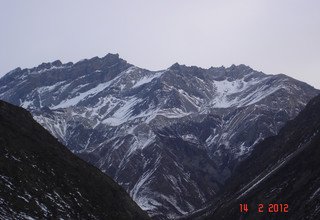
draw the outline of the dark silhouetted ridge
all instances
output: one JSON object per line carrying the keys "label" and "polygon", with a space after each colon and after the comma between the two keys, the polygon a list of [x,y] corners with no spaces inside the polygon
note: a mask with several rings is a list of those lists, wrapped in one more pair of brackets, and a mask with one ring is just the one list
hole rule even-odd
{"label": "dark silhouetted ridge", "polygon": [[25,110],[2,101],[0,101],[0,219],[57,219],[61,218],[66,219],[135,219],[150,219],[136,204],[123,189],[119,186],[110,178],[93,166],[88,164],[74,155],[61,144],[32,118],[31,114]]}

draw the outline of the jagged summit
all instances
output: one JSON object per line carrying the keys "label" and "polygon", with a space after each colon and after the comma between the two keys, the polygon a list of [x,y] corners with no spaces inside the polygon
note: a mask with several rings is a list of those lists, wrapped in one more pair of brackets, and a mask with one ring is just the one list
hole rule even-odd
{"label": "jagged summit", "polygon": [[[22,68],[17,68],[14,70],[10,71],[7,75],[13,74],[14,73],[16,77],[35,77],[36,74],[41,74],[45,78],[43,75],[47,75],[58,74],[59,70],[65,74],[71,71],[67,69],[81,69],[86,68],[86,73],[106,73],[108,69],[112,68],[113,69],[119,68],[122,70],[129,67],[134,65],[128,63],[124,60],[117,54],[108,53],[101,58],[97,56],[89,59],[84,59],[74,63],[73,62],[63,63],[59,60],[56,60],[52,62],[45,62],[37,66],[37,67],[21,69]],[[239,79],[253,72],[259,74],[255,71],[250,67],[243,64],[238,65],[234,65],[234,64],[229,67],[210,67],[209,69],[205,69],[197,66],[187,66],[179,63],[175,63],[169,67],[168,70],[177,71],[181,73],[190,72],[194,74],[199,74],[199,72],[212,72],[217,79],[226,79],[227,76],[229,80]],[[78,75],[73,74],[77,77],[83,77],[83,70],[78,72]],[[147,71],[145,68],[140,70]],[[160,71],[152,71],[155,72],[161,72]],[[261,75],[264,73],[259,73]]]}
{"label": "jagged summit", "polygon": [[38,65],[36,69],[40,69],[38,70],[45,69],[50,69],[52,67],[58,67],[62,65],[62,62],[59,60],[54,60],[56,61],[45,63],[41,63],[43,64]]}
{"label": "jagged summit", "polygon": [[[105,56],[101,57],[96,56],[88,59],[83,59],[75,63],[71,62],[63,63],[59,60],[57,60],[50,62],[44,62],[36,67],[30,68],[26,68],[22,69],[22,72],[28,72],[28,73],[36,71],[43,73],[44,72],[49,71],[56,68],[63,67],[69,67],[75,65],[91,64],[96,66],[100,66],[104,65],[109,67],[118,63],[126,63],[128,62],[124,60],[117,54],[107,53]],[[209,69],[205,69],[197,66],[187,66],[183,64],[178,64],[180,63],[176,62],[167,69],[174,70],[180,70],[181,68],[194,70],[198,69],[203,70],[218,70],[223,71],[224,69],[226,73],[232,72],[235,70],[239,70],[239,69],[244,71],[247,70],[247,73],[250,69],[251,70],[253,71],[251,67],[248,66],[243,64],[237,65],[233,64],[229,67],[223,67],[225,66],[217,67],[210,67]],[[14,72],[21,71],[20,67],[17,68],[9,72],[7,75],[11,72]],[[153,72],[157,72],[159,71],[155,71]]]}

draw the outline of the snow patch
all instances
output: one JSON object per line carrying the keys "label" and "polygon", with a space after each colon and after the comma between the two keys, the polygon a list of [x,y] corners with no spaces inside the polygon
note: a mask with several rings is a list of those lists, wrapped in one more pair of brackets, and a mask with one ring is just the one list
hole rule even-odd
{"label": "snow patch", "polygon": [[157,72],[152,75],[146,76],[145,76],[137,81],[136,81],[132,87],[133,88],[139,87],[140,86],[144,84],[146,84],[152,81],[153,79],[158,78],[166,72],[164,71],[160,72]]}

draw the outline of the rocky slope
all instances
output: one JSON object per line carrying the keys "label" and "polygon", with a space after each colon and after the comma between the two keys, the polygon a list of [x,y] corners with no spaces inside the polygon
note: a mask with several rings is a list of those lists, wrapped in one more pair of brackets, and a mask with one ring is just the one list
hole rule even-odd
{"label": "rocky slope", "polygon": [[62,145],[48,132],[33,119],[31,114],[23,109],[4,102],[0,100],[0,219],[113,219],[149,219],[146,213],[144,213],[123,189],[110,178],[96,168],[80,159],[70,152],[66,147]]}
{"label": "rocky slope", "polygon": [[30,110],[35,119],[71,150],[106,173],[127,190],[133,199],[154,218],[172,218],[183,215],[198,208],[203,203],[214,197],[229,176],[234,166],[241,160],[247,157],[258,142],[269,136],[276,134],[286,121],[295,117],[310,99],[319,93],[313,87],[283,75],[268,75],[256,71],[245,65],[204,69],[176,64],[165,70],[155,72],[136,67],[121,59],[118,55],[109,54],[102,58],[97,57],[75,63],[63,64],[59,61],[43,64],[31,69],[15,69],[0,79],[0,98]]}
{"label": "rocky slope", "polygon": [[[320,219],[320,213],[319,203],[320,199],[320,134],[320,95],[310,101],[306,107],[293,121],[289,121],[277,136],[270,137],[256,146],[251,155],[239,165],[224,191],[215,202],[208,204],[206,208],[191,215],[187,219],[296,219]],[[284,204],[288,204],[288,212],[279,208],[277,212],[269,212],[268,208],[268,204]],[[239,204],[247,203],[249,210],[247,213],[240,213]],[[264,204],[263,212],[258,213],[258,204]]]}

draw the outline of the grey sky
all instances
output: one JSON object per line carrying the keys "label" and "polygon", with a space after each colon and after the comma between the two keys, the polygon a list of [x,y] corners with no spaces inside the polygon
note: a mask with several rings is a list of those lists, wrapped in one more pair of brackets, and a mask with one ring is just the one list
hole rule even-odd
{"label": "grey sky", "polygon": [[35,66],[43,62],[53,61],[59,59],[65,62],[78,60],[95,56],[103,56],[108,52],[119,53],[122,58],[135,65],[153,70],[165,69],[175,62],[183,64],[205,67],[238,64],[242,63],[267,73],[284,73],[320,88],[320,0],[106,0],[102,1],[94,0],[63,0],[48,1],[38,0],[0,0],[0,76],[19,66],[23,68]]}

